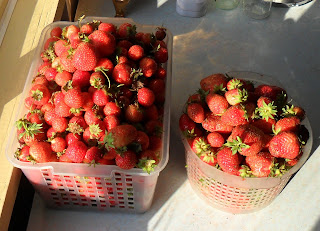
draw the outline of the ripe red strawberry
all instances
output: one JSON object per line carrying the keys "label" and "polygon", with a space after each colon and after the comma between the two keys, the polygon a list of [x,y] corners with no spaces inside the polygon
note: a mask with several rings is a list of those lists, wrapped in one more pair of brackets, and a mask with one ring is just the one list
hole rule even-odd
{"label": "ripe red strawberry", "polygon": [[138,90],[137,96],[139,104],[145,107],[149,107],[154,103],[155,99],[155,93],[154,95],[153,91],[146,87],[143,87]]}
{"label": "ripe red strawberry", "polygon": [[208,143],[212,146],[210,147],[218,147],[216,148],[222,147],[223,143],[224,145],[225,140],[224,138],[220,133],[216,132],[212,132],[207,135],[207,139]]}
{"label": "ripe red strawberry", "polygon": [[88,149],[84,158],[83,161],[85,163],[93,164],[98,163],[98,162],[102,157],[102,153],[100,149],[98,147],[94,146]]}
{"label": "ripe red strawberry", "polygon": [[44,85],[38,84],[32,86],[29,92],[29,94],[33,99],[34,101],[32,102],[36,105],[42,106],[42,105],[46,104],[49,100],[51,96],[51,95],[48,88]]}
{"label": "ripe red strawberry", "polygon": [[299,128],[300,124],[300,120],[299,118],[295,116],[290,116],[292,117],[286,117],[281,119],[277,121],[274,127],[274,131],[276,135],[277,134],[284,131],[289,132],[289,131],[293,132],[297,132]]}
{"label": "ripe red strawberry", "polygon": [[118,154],[115,149],[111,148],[110,147],[109,151],[108,151],[105,153],[104,153],[102,158],[106,160],[114,160]]}
{"label": "ripe red strawberry", "polygon": [[88,125],[98,123],[100,120],[100,115],[96,114],[91,108],[91,110],[87,110],[84,115],[84,118],[86,122]]}
{"label": "ripe red strawberry", "polygon": [[269,150],[271,154],[275,157],[285,158],[289,159],[293,159],[297,157],[299,155],[300,151],[300,143],[298,137],[295,133],[291,132],[281,132],[273,137],[270,142],[269,145]]}
{"label": "ripe red strawberry", "polygon": [[226,85],[228,91],[235,89],[243,89],[246,85],[245,81],[241,79],[235,78],[233,78],[227,82],[227,87]]}
{"label": "ripe red strawberry", "polygon": [[261,96],[260,96],[257,101],[257,106],[260,108],[264,106],[264,104],[268,104],[267,105],[273,102],[269,97]]}
{"label": "ripe red strawberry", "polygon": [[89,82],[91,74],[87,71],[76,70],[73,74],[72,77],[72,82],[74,86],[80,86],[78,87],[82,88],[90,86],[90,82]]}
{"label": "ripe red strawberry", "polygon": [[66,40],[61,39],[56,42],[55,41],[54,50],[55,54],[59,57],[62,56],[63,53],[68,53],[68,51],[71,47]]}
{"label": "ripe red strawberry", "polygon": [[272,167],[273,167],[274,160],[275,158],[268,152],[260,152],[255,155],[249,156],[245,158],[245,160],[249,167],[253,175],[257,177],[267,177],[270,175]]}
{"label": "ripe red strawberry", "polygon": [[95,68],[95,70],[99,69],[103,69],[107,75],[112,75],[112,74],[114,67],[114,66],[111,60],[107,58],[100,58],[97,63],[97,64]]}
{"label": "ripe red strawberry", "polygon": [[79,36],[79,34],[75,33],[76,34],[71,34],[69,38],[70,44],[73,49],[76,49],[79,45],[80,43],[81,45],[82,41]]}
{"label": "ripe red strawberry", "polygon": [[93,92],[92,98],[94,103],[99,106],[105,106],[109,101],[109,97],[108,93],[105,88],[101,88],[103,89],[98,89]]}
{"label": "ripe red strawberry", "polygon": [[105,125],[105,129],[106,127],[107,131],[109,131],[113,128],[119,125],[120,125],[120,121],[119,117],[118,117],[114,115],[110,115],[106,116],[103,120],[103,121]]}
{"label": "ripe red strawberry", "polygon": [[134,37],[136,33],[136,26],[129,23],[125,23],[121,24],[118,28],[117,32],[117,36],[122,39],[127,38]]}
{"label": "ripe red strawberry", "polygon": [[168,52],[167,48],[161,47],[158,49],[157,50],[154,55],[155,55],[154,58],[155,56],[155,61],[158,63],[166,63],[168,59]]}
{"label": "ripe red strawberry", "polygon": [[249,120],[245,106],[241,105],[236,105],[229,107],[221,117],[221,120],[222,122],[231,126],[236,126],[246,124],[250,123],[249,122]]}
{"label": "ripe red strawberry", "polygon": [[116,104],[118,103],[112,102],[107,102],[103,109],[104,115],[106,116],[111,115],[120,116],[121,112],[121,108]]}
{"label": "ripe red strawberry", "polygon": [[64,37],[69,39],[72,34],[78,34],[80,32],[80,28],[75,25],[70,25],[68,26],[64,28],[63,27],[62,36],[64,36]]}
{"label": "ripe red strawberry", "polygon": [[227,124],[222,121],[220,116],[213,115],[209,115],[202,123],[202,127],[206,130],[210,132],[212,132],[216,131],[223,134],[228,134],[232,132],[233,126]]}
{"label": "ripe red strawberry", "polygon": [[129,50],[131,46],[135,45],[134,44],[128,40],[126,39],[124,39],[117,42],[117,47],[124,48],[127,50]]}
{"label": "ripe red strawberry", "polygon": [[137,105],[138,104],[131,104],[127,107],[126,107],[124,112],[126,121],[133,123],[137,123],[141,122],[144,118],[144,110]]}
{"label": "ripe red strawberry", "polygon": [[149,138],[149,149],[153,151],[159,152],[161,150],[162,146],[162,141],[161,137],[160,137],[157,135],[150,135]]}
{"label": "ripe red strawberry", "polygon": [[30,145],[29,153],[33,160],[39,163],[51,162],[56,160],[55,156],[52,151],[51,146],[49,143],[45,142],[35,142]]}
{"label": "ripe red strawberry", "polygon": [[285,93],[285,90],[279,87],[275,86],[267,85],[268,84],[264,84],[257,86],[253,92],[259,96],[264,96],[269,98],[274,101],[276,100],[278,95],[282,93],[282,92]]}
{"label": "ripe red strawberry", "polygon": [[229,104],[231,105],[235,105],[246,102],[248,97],[248,93],[247,93],[246,89],[241,90],[236,88],[237,89],[234,89],[230,90],[225,93],[225,97]]}
{"label": "ripe red strawberry", "polygon": [[158,27],[156,32],[155,35],[156,39],[162,41],[166,36],[166,28],[162,27]]}
{"label": "ripe red strawberry", "polygon": [[157,106],[155,106],[154,104],[149,107],[145,108],[144,113],[145,111],[145,118],[148,120],[157,120],[159,118],[159,114]]}
{"label": "ripe red strawberry", "polygon": [[51,63],[49,62],[44,62],[43,65],[42,63],[38,69],[38,73],[41,75],[44,75],[45,74],[45,70],[50,67],[51,67]]}
{"label": "ripe red strawberry", "polygon": [[164,92],[165,92],[165,83],[164,79],[156,78],[153,79],[152,78],[148,84],[148,88],[149,88],[156,94],[160,94]]}
{"label": "ripe red strawberry", "polygon": [[186,131],[190,131],[191,132],[194,128],[195,130],[196,125],[195,122],[190,119],[188,115],[183,113],[180,117],[179,122],[179,127],[182,132]]}
{"label": "ripe red strawberry", "polygon": [[143,47],[142,47],[139,45],[134,45],[130,47],[128,51],[128,57],[131,59],[135,61],[139,60],[143,57],[145,56],[144,51]]}
{"label": "ripe red strawberry", "polygon": [[209,108],[212,113],[217,115],[221,115],[228,109],[229,105],[229,104],[225,97],[222,96],[218,94],[213,93],[209,93],[206,97],[206,102]]}
{"label": "ripe red strawberry", "polygon": [[107,33],[112,33],[114,36],[116,33],[116,26],[114,24],[110,23],[101,22],[98,27],[98,31],[99,30],[103,31]]}
{"label": "ripe red strawberry", "polygon": [[46,50],[50,47],[54,45],[55,42],[59,40],[60,39],[55,37],[52,37],[48,38],[45,42],[44,46],[44,50]]}
{"label": "ripe red strawberry", "polygon": [[50,32],[50,36],[52,37],[56,37],[60,38],[62,33],[62,29],[59,27],[54,27]]}
{"label": "ripe red strawberry", "polygon": [[[88,147],[81,141],[75,141],[68,145],[68,146],[65,153],[66,157],[67,157],[73,162],[77,163],[81,163],[83,160],[86,154]],[[73,133],[72,135],[74,135]]]}
{"label": "ripe red strawberry", "polygon": [[79,44],[73,55],[72,62],[72,63],[76,69],[84,71],[92,71],[96,67],[97,61],[97,57],[95,53],[94,48],[91,44],[87,42],[82,42],[84,43]]}
{"label": "ripe red strawberry", "polygon": [[67,143],[65,139],[62,137],[56,137],[51,140],[51,149],[55,152],[63,152],[66,147],[67,147]]}
{"label": "ripe red strawberry", "polygon": [[96,30],[88,36],[89,39],[95,48],[96,51],[98,56],[101,57],[109,56],[114,53],[116,46],[116,40],[114,36],[110,33],[107,33],[103,31],[99,30]]}
{"label": "ripe red strawberry", "polygon": [[118,83],[126,85],[131,85],[132,83],[131,72],[131,68],[129,65],[122,63],[121,64],[117,64],[114,68],[112,75],[112,78]]}
{"label": "ripe red strawberry", "polygon": [[90,24],[85,24],[81,26],[80,29],[80,33],[82,33],[86,35],[88,35],[92,33],[94,29],[92,25]]}
{"label": "ripe red strawberry", "polygon": [[94,104],[93,100],[92,99],[92,95],[90,93],[86,92],[82,92],[82,95],[84,102],[82,106],[83,110],[86,111],[91,110],[93,108]]}
{"label": "ripe red strawberry", "polygon": [[166,79],[167,73],[166,69],[164,69],[164,68],[160,66],[160,68],[159,66],[155,74],[155,77],[162,79]]}
{"label": "ripe red strawberry", "polygon": [[116,163],[116,165],[122,169],[127,169],[125,170],[131,169],[135,166],[137,162],[137,158],[136,154],[132,151],[131,150],[127,150],[127,151],[121,154],[117,155],[115,159]]}
{"label": "ripe red strawberry", "polygon": [[200,81],[200,85],[203,90],[206,91],[210,91],[210,92],[215,90],[216,89],[221,86],[224,88],[227,86],[227,79],[224,75],[219,73],[220,74],[214,74],[204,78]]}
{"label": "ripe red strawberry", "polygon": [[57,72],[56,68],[50,67],[46,69],[44,74],[47,80],[50,81],[54,81],[56,76],[58,72]]}
{"label": "ripe red strawberry", "polygon": [[64,102],[64,93],[60,91],[57,91],[53,93],[51,97],[51,101],[53,101],[53,104],[56,105],[60,103],[60,102]]}
{"label": "ripe red strawberry", "polygon": [[81,91],[75,88],[73,89],[71,89],[66,92],[64,100],[65,104],[72,108],[81,108],[84,103],[83,98]]}
{"label": "ripe red strawberry", "polygon": [[72,160],[69,159],[66,154],[64,154],[59,157],[59,162],[70,163],[72,163]]}
{"label": "ripe red strawberry", "polygon": [[72,73],[76,71],[76,67],[74,65],[72,59],[73,61],[73,56],[68,54],[69,53],[64,53],[59,57],[60,59],[59,58],[59,63],[61,66],[62,70],[64,70],[68,72]]}
{"label": "ripe red strawberry", "polygon": [[67,131],[74,133],[81,134],[88,126],[85,121],[83,117],[81,116],[73,116],[69,121]]}
{"label": "ripe red strawberry", "polygon": [[241,125],[237,126],[233,129],[231,135],[227,138],[228,142],[226,145],[229,147],[231,147],[233,152],[239,152],[241,155],[248,156],[254,155],[261,151],[265,145],[264,140],[265,135],[264,134],[261,130],[250,124],[245,124],[247,125]]}
{"label": "ripe red strawberry", "polygon": [[15,153],[15,157],[19,160],[25,162],[29,162],[30,160],[29,155],[30,157],[29,151],[30,147],[27,145],[23,146],[23,147],[18,149]]}
{"label": "ripe red strawberry", "polygon": [[98,71],[99,72],[93,72],[90,77],[90,80],[89,81],[91,86],[93,86],[93,87],[98,89],[102,88],[105,84],[105,78],[102,72]]}
{"label": "ripe red strawberry", "polygon": [[60,116],[56,114],[55,109],[56,108],[52,108],[45,112],[44,117],[45,120],[48,125],[52,125],[52,120],[57,117],[58,117]]}
{"label": "ripe red strawberry", "polygon": [[46,76],[38,76],[34,78],[32,82],[32,86],[38,84],[45,85],[47,87],[49,86],[49,82],[48,81],[45,77]]}
{"label": "ripe red strawberry", "polygon": [[141,59],[139,63],[139,67],[141,68],[142,72],[145,77],[150,77],[154,75],[157,71],[157,64],[154,59],[153,59],[149,57],[145,57]]}
{"label": "ripe red strawberry", "polygon": [[53,104],[49,102],[48,103],[43,105],[42,107],[41,105],[41,109],[40,109],[43,114],[45,114],[45,112],[49,110],[54,108]]}
{"label": "ripe red strawberry", "polygon": [[73,142],[77,141],[81,141],[82,139],[81,135],[80,135],[76,133],[70,133],[72,132],[68,133],[67,134],[65,138],[66,141],[68,146],[70,146]]}
{"label": "ripe red strawberry", "polygon": [[66,130],[68,126],[68,120],[64,117],[57,117],[52,120],[52,125],[53,129],[57,132],[62,132],[66,131]]}
{"label": "ripe red strawberry", "polygon": [[253,121],[252,122],[251,124],[263,131],[263,132],[267,134],[271,134],[273,131],[273,126],[275,126],[276,122],[276,120],[274,119],[269,118],[267,122],[266,119],[257,119]]}
{"label": "ripe red strawberry", "polygon": [[[54,111],[56,116],[61,117],[67,117],[71,116],[71,111],[70,113],[71,108],[63,101],[61,101],[61,102],[55,105]],[[52,126],[52,121],[51,122],[50,126],[51,124]],[[52,120],[53,118],[54,118],[53,116]]]}
{"label": "ripe red strawberry", "polygon": [[202,123],[205,118],[205,115],[204,110],[201,104],[197,103],[190,103],[192,104],[188,104],[187,109],[187,113],[190,119],[194,121],[196,123]]}
{"label": "ripe red strawberry", "polygon": [[215,150],[211,149],[209,149],[209,150],[200,154],[200,159],[204,162],[212,166],[215,166],[217,163],[217,154]]}
{"label": "ripe red strawberry", "polygon": [[44,116],[42,112],[37,110],[33,110],[35,111],[31,111],[26,114],[26,119],[32,123],[42,124],[44,127],[45,123]]}
{"label": "ripe red strawberry", "polygon": [[234,175],[238,175],[238,172],[240,168],[241,159],[238,153],[233,154],[230,148],[226,147],[224,147],[224,148],[218,151],[217,154],[217,162],[223,171],[230,174]]}
{"label": "ripe red strawberry", "polygon": [[141,146],[141,150],[144,151],[148,149],[149,147],[149,142],[150,144],[149,137],[145,132],[141,131],[137,131],[137,135],[135,141],[136,142],[140,144]]}
{"label": "ripe red strawberry", "polygon": [[113,145],[116,148],[120,148],[126,146],[131,143],[136,139],[137,134],[137,130],[134,126],[127,124],[123,125],[120,125],[110,130],[106,136],[106,138],[110,139],[107,141],[109,142],[105,142],[107,146]]}
{"label": "ripe red strawberry", "polygon": [[72,75],[71,73],[66,71],[61,71],[63,72],[58,72],[55,77],[55,79],[54,79],[57,84],[62,87],[62,86],[66,85],[67,82],[71,80],[72,80]]}

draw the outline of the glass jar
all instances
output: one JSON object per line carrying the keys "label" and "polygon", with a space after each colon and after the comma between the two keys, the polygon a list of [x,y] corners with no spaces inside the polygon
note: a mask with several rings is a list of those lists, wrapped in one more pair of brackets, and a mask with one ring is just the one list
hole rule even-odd
{"label": "glass jar", "polygon": [[239,4],[239,0],[216,0],[216,7],[220,9],[227,10],[231,10],[236,8]]}
{"label": "glass jar", "polygon": [[251,18],[258,19],[263,19],[269,17],[269,16],[271,13],[272,1],[270,0],[244,0],[243,3],[243,7],[245,14]]}

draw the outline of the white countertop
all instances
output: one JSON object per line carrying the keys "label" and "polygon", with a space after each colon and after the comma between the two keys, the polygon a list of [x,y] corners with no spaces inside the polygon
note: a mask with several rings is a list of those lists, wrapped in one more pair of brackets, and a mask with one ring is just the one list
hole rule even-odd
{"label": "white countertop", "polygon": [[[262,230],[304,230],[313,231],[320,230],[320,147],[320,125],[319,92],[320,80],[320,5],[318,0],[299,7],[291,8],[273,7],[271,16],[263,21],[247,18],[240,7],[231,11],[216,10],[212,1],[205,16],[201,18],[189,18],[178,15],[175,10],[175,0],[161,0],[155,1],[133,0],[126,15],[138,23],[162,25],[168,28],[174,36],[173,55],[173,72],[171,128],[170,157],[168,165],[160,174],[152,206],[145,214],[104,213],[57,210],[47,209],[36,193],[29,221],[28,231],[71,230],[81,231],[83,230],[102,231],[130,230],[134,231],[155,230],[191,231],[196,230]],[[234,215],[220,211],[209,206],[193,192],[187,178],[185,167],[184,149],[178,134],[178,122],[182,106],[190,93],[197,89],[201,78],[216,72],[226,72],[233,70],[253,71],[276,77],[287,90],[290,95],[305,109],[313,129],[314,143],[310,158],[279,195],[269,206],[255,213]],[[114,13],[111,1],[106,3],[94,14],[87,9],[86,15],[113,17]],[[81,6],[76,13],[81,14]]]}

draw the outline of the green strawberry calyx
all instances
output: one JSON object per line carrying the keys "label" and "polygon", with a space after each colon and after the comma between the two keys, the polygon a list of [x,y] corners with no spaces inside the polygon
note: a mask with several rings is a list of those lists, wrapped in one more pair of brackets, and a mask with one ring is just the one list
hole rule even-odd
{"label": "green strawberry calyx", "polygon": [[113,135],[110,131],[109,133],[106,133],[103,140],[103,143],[105,147],[109,152],[110,150],[110,148],[115,148],[114,143],[113,145],[114,141]]}
{"label": "green strawberry calyx", "polygon": [[237,88],[238,89],[243,87],[244,86],[243,82],[238,79],[234,78],[235,79],[230,80],[229,88],[231,88],[228,90],[232,90]]}
{"label": "green strawberry calyx", "polygon": [[138,165],[137,163],[137,167],[141,169],[149,174],[153,171],[155,170],[153,169],[157,166],[156,163],[155,165],[156,161],[152,159],[146,159],[142,158],[144,159],[140,159]]}
{"label": "green strawberry calyx", "polygon": [[250,146],[244,143],[243,142],[239,136],[237,136],[236,139],[231,140],[233,141],[228,141],[223,145],[230,148],[231,148],[232,154],[235,154],[240,151],[244,148],[249,148]]}
{"label": "green strawberry calyx", "polygon": [[16,126],[19,130],[23,128],[24,130],[21,134],[20,132],[18,139],[21,139],[23,137],[29,137],[33,138],[35,134],[42,133],[41,128],[42,130],[42,123],[40,124],[35,123],[31,123],[31,122],[25,119],[21,119],[16,122]]}
{"label": "green strawberry calyx", "polygon": [[266,104],[263,100],[262,105],[263,103],[262,107],[256,109],[257,111],[256,113],[263,119],[265,119],[268,123],[268,120],[269,118],[274,119],[274,117],[277,113],[277,106],[273,105],[274,101],[268,104]]}
{"label": "green strawberry calyx", "polygon": [[92,139],[98,136],[102,131],[99,125],[100,124],[90,124],[89,127],[90,134],[90,138]]}
{"label": "green strawberry calyx", "polygon": [[210,144],[207,143],[203,138],[199,138],[196,142],[195,146],[196,152],[196,153],[200,158],[201,154],[202,153],[208,151],[210,148],[211,147]]}

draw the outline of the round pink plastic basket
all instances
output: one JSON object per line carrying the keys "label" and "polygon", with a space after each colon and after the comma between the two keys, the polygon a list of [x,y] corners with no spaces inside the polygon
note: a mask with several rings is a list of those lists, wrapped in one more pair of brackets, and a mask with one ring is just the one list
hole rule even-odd
{"label": "round pink plastic basket", "polygon": [[[267,206],[273,201],[286,185],[291,177],[299,170],[308,158],[311,151],[313,140],[312,132],[308,118],[305,118],[302,123],[309,130],[309,139],[303,150],[303,155],[297,164],[281,177],[248,178],[244,178],[237,176],[228,174],[220,170],[205,163],[194,153],[189,144],[182,134],[181,135],[185,149],[185,153],[188,179],[193,189],[198,196],[206,201],[210,205],[220,210],[231,213],[250,213],[261,209]],[[250,72],[229,72],[228,75],[234,77],[245,79],[257,83],[273,84],[281,86],[278,82],[270,77],[256,73]]]}

